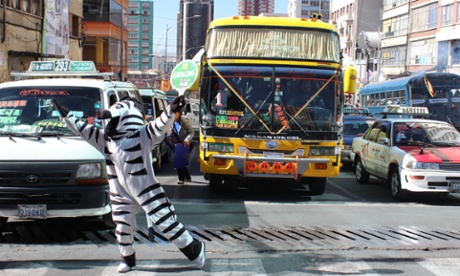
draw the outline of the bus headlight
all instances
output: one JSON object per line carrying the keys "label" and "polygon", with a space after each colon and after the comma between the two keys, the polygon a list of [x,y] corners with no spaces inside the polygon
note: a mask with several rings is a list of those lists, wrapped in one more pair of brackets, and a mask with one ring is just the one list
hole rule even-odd
{"label": "bus headlight", "polygon": [[215,143],[208,143],[208,150],[211,151],[227,153],[233,153],[234,151],[234,146],[233,144]]}
{"label": "bus headlight", "polygon": [[86,164],[82,164],[78,166],[76,178],[97,178],[101,177],[102,173],[101,163],[87,163]]}
{"label": "bus headlight", "polygon": [[433,170],[439,170],[440,168],[439,163],[420,162],[414,161],[412,160],[407,163],[406,168],[413,169]]}
{"label": "bus headlight", "polygon": [[[337,147],[310,147],[308,155],[311,156],[333,156],[340,153],[341,150],[339,146],[337,150]],[[337,152],[338,150],[338,153]]]}

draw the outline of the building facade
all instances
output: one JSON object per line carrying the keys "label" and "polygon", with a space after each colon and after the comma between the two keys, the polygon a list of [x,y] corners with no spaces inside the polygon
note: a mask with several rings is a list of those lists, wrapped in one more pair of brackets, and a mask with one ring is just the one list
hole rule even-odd
{"label": "building facade", "polygon": [[238,0],[238,15],[243,16],[256,16],[264,13],[265,14],[270,14],[274,13],[274,4],[275,0]]}
{"label": "building facade", "polygon": [[177,20],[177,41],[178,41],[176,53],[177,53],[177,62],[186,59],[191,59],[204,45],[206,36],[206,32],[210,22],[214,19],[214,0],[180,0],[180,8]]}
{"label": "building facade", "polygon": [[23,71],[28,69],[31,61],[43,60],[59,58],[69,58],[75,60],[81,60],[82,56],[82,45],[83,37],[81,28],[82,10],[82,0],[69,1],[17,0],[15,1],[4,1],[0,8],[0,82],[11,80],[11,71]]}
{"label": "building facade", "polygon": [[118,79],[125,80],[127,75],[127,54],[128,29],[127,22],[128,6],[129,0],[111,0],[107,1],[93,0],[83,0],[83,33],[84,37],[83,46],[83,60],[93,60],[97,68],[100,72],[113,72]]}
{"label": "building facade", "polygon": [[380,54],[380,42],[382,39],[381,32],[382,30],[381,11],[383,0],[331,0],[331,9],[330,22],[336,26],[339,32],[342,50],[347,58],[356,65],[358,73],[358,83],[363,85],[372,81],[378,81],[379,73],[379,67],[378,58]]}
{"label": "building facade", "polygon": [[288,5],[288,17],[305,18],[310,18],[314,14],[322,14],[322,20],[327,22],[329,21],[330,9],[331,0],[289,0]]}
{"label": "building facade", "polygon": [[127,51],[128,61],[128,71],[145,70],[153,68],[152,56],[153,46],[153,20],[154,2],[151,0],[129,0],[128,17],[128,47]]}

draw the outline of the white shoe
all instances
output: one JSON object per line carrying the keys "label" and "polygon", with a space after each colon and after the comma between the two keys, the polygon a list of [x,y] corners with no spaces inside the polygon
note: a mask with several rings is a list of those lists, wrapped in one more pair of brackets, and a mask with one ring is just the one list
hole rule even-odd
{"label": "white shoe", "polygon": [[122,262],[121,262],[118,267],[117,270],[120,273],[124,273],[128,272],[132,270],[132,267],[128,266],[126,263]]}
{"label": "white shoe", "polygon": [[202,240],[201,242],[202,246],[200,253],[196,259],[193,261],[196,263],[196,267],[199,269],[203,268],[203,267],[205,263],[206,257],[206,253],[205,244]]}

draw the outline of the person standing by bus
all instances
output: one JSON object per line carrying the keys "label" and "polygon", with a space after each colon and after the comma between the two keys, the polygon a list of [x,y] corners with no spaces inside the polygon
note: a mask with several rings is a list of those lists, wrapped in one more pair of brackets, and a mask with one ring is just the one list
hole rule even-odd
{"label": "person standing by bus", "polygon": [[192,126],[188,118],[182,116],[182,112],[179,111],[175,113],[175,118],[174,122],[170,131],[170,136],[176,137],[173,139],[169,139],[169,143],[173,143],[174,157],[174,166],[177,172],[178,178],[178,184],[184,184],[184,182],[192,182],[190,173],[188,169],[188,158],[193,146],[192,142],[194,135],[194,131]]}

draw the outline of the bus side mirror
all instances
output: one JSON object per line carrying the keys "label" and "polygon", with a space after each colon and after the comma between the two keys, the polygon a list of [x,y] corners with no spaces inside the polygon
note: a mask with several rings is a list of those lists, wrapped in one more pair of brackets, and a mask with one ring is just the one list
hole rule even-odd
{"label": "bus side mirror", "polygon": [[346,69],[344,73],[343,88],[344,93],[349,94],[355,94],[356,92],[357,72],[354,66],[350,65],[346,68]]}

